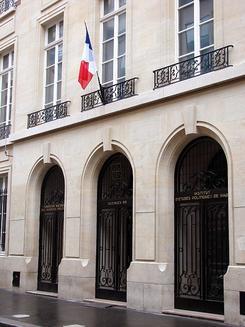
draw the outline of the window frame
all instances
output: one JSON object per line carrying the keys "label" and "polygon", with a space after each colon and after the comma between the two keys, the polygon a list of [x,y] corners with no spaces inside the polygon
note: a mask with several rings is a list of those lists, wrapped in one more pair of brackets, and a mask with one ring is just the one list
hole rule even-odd
{"label": "window frame", "polygon": [[[59,17],[57,20],[53,21],[45,26],[44,37],[44,58],[43,81],[43,107],[48,108],[56,105],[62,102],[62,91],[63,65],[64,47],[63,49],[64,41],[64,21],[63,17]],[[47,66],[47,61],[48,51],[54,48],[55,50],[55,59],[53,65]],[[53,83],[47,84],[47,69],[54,66],[54,79]],[[46,97],[47,87],[53,85],[53,98],[52,102],[46,102]],[[48,30],[55,25],[55,40],[49,43],[48,42]],[[60,44],[62,47],[62,56],[61,61],[58,60],[59,48]],[[61,66],[62,64],[61,71],[61,80],[58,79],[58,66],[61,62]],[[62,36],[59,35],[60,31],[60,25],[61,21],[63,23],[63,27]],[[58,83],[61,83],[60,92],[60,98],[58,98]]]}
{"label": "window frame", "polygon": [[[214,22],[215,18],[214,17],[214,0],[213,1],[213,17],[208,19],[201,22],[200,19],[200,0],[193,0],[186,4],[181,6],[179,6],[179,0],[176,0],[176,23],[177,21],[176,28],[176,55],[177,61],[187,60],[185,59],[188,57],[195,57],[201,55],[202,51],[203,53],[204,51],[210,49],[211,52],[214,48],[215,43],[214,36],[214,23],[213,26],[213,43],[207,46],[203,47],[201,47],[201,38],[200,36],[201,26],[210,22]],[[180,55],[180,49],[179,45],[180,39],[180,34],[184,33],[186,31],[192,30],[190,29],[193,29],[194,37],[194,50],[185,54]],[[193,24],[193,26],[180,30],[179,11],[182,9],[186,8],[191,5],[195,6],[194,7]]]}
{"label": "window frame", "polygon": [[[126,77],[126,65],[127,49],[126,45],[127,33],[127,17],[126,10],[127,2],[119,8],[119,0],[114,0],[114,10],[104,15],[104,0],[102,0],[100,8],[100,42],[100,67],[102,86],[109,86],[125,81]],[[110,20],[114,18],[114,33],[112,37],[104,41],[103,39],[103,35],[104,23]],[[103,83],[103,65],[110,62],[113,62],[113,71],[112,80]],[[113,40],[113,55],[112,59],[107,60],[103,60],[104,51],[103,46],[105,43],[110,41]],[[123,57],[125,58],[125,75],[118,78],[118,69],[119,65],[118,64],[119,58]],[[122,55],[118,55],[119,37],[123,36],[125,34],[125,51]],[[119,29],[118,31],[119,23],[119,16],[125,14],[125,31],[119,34]]]}
{"label": "window frame", "polygon": [[[6,116],[5,121],[1,122],[0,120],[0,127],[10,125],[11,123],[11,119],[13,108],[13,94],[14,80],[14,76],[15,56],[14,47],[12,47],[5,50],[0,54],[0,93],[1,93],[5,90],[7,90],[7,100],[6,105],[2,105],[2,98],[0,94],[0,110],[1,112],[2,108],[6,106]],[[9,55],[9,63],[7,68],[3,68],[3,58],[7,55]],[[4,89],[2,89],[3,83],[3,76],[5,75],[7,74],[8,87]]]}

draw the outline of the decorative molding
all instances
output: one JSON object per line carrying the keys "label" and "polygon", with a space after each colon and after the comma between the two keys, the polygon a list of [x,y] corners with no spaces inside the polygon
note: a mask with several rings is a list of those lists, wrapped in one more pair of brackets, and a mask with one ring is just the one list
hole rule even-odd
{"label": "decorative molding", "polygon": [[103,151],[105,152],[107,151],[111,151],[113,150],[112,145],[111,138],[111,134],[112,128],[110,127],[106,127],[108,128],[104,128],[102,132],[103,147]]}
{"label": "decorative molding", "polygon": [[44,164],[50,164],[51,162],[50,151],[51,145],[49,141],[48,143],[44,143],[43,146],[43,160]]}
{"label": "decorative molding", "polygon": [[182,116],[184,123],[185,134],[187,135],[190,134],[197,134],[197,129],[196,110],[196,106],[192,105],[191,105],[184,107],[184,108],[182,112]]}

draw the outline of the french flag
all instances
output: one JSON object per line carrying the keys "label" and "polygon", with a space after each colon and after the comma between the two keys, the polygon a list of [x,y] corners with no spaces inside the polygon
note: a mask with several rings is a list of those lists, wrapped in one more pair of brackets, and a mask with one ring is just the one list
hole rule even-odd
{"label": "french flag", "polygon": [[78,77],[78,81],[83,89],[85,89],[91,80],[93,76],[96,72],[97,71],[96,64],[94,58],[93,51],[89,35],[86,24],[85,23],[86,31],[86,36],[84,48],[80,65],[79,75]]}

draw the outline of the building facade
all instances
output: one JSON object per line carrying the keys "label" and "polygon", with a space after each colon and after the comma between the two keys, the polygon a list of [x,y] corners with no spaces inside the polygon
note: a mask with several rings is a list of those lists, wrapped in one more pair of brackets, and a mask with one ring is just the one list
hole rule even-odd
{"label": "building facade", "polygon": [[[245,212],[245,154],[243,149],[245,138],[244,84],[245,70],[244,51],[245,4],[243,0],[155,0],[151,1],[115,0],[0,0],[0,83],[1,87],[0,126],[0,287],[20,292],[37,290],[55,293],[61,298],[79,300],[98,298],[126,301],[129,308],[155,312],[186,310],[223,314],[226,322],[245,326],[245,225],[243,216]],[[102,87],[95,76],[84,92],[77,81],[85,34],[84,20],[88,26]]]}

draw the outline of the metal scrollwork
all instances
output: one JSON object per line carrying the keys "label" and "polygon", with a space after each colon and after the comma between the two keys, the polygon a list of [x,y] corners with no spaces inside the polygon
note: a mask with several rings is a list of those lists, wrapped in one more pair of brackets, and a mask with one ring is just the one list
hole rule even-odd
{"label": "metal scrollwork", "polygon": [[96,287],[96,296],[101,297],[108,296],[108,298],[126,300],[127,270],[132,259],[132,172],[130,164],[122,154],[114,154],[105,164],[100,174],[98,186],[98,213],[97,236],[97,264]]}
{"label": "metal scrollwork", "polygon": [[6,125],[0,126],[0,140],[3,139],[8,138],[10,133],[11,127],[11,125],[10,124]]}
{"label": "metal scrollwork", "polygon": [[184,183],[182,186],[182,192],[191,192],[198,191],[203,190],[201,191],[220,189],[226,187],[227,183],[226,179],[223,177],[219,176],[216,172],[208,170],[206,171],[200,171],[194,175],[190,176],[188,183]]}
{"label": "metal scrollwork", "polygon": [[178,289],[179,291],[178,295],[181,296],[187,296],[196,297],[200,296],[200,277],[195,273],[191,273],[183,272],[179,277],[179,285]]}
{"label": "metal scrollwork", "polygon": [[223,276],[225,275],[229,262],[228,223],[228,202],[227,173],[227,164],[225,155],[219,144],[213,140],[207,137],[202,137],[191,142],[183,151],[176,165],[175,186],[175,232],[176,238],[175,249],[176,261],[175,284],[175,300],[177,308],[184,308],[196,306],[200,306],[200,309],[204,308],[210,312],[222,312],[224,295]]}
{"label": "metal scrollwork", "polygon": [[16,5],[14,0],[3,0],[1,1],[0,2],[0,15],[7,11],[11,8],[15,8],[16,6]]}
{"label": "metal scrollwork", "polygon": [[221,69],[231,66],[229,62],[229,51],[233,46],[229,44],[228,46],[194,57],[160,69],[153,71],[154,75],[154,89],[155,89],[187,79],[200,75]]}
{"label": "metal scrollwork", "polygon": [[113,86],[102,87],[101,90],[98,90],[94,92],[84,95],[81,98],[81,111],[84,111],[92,109],[97,107],[100,106],[123,99],[125,99],[133,96],[136,95],[135,90],[135,86],[136,80],[139,78],[134,78],[112,85]]}
{"label": "metal scrollwork", "polygon": [[28,120],[27,127],[29,128],[46,123],[52,121],[66,117],[68,115],[67,111],[69,102],[71,101],[66,101],[51,107],[45,108],[45,109],[28,114]]}

